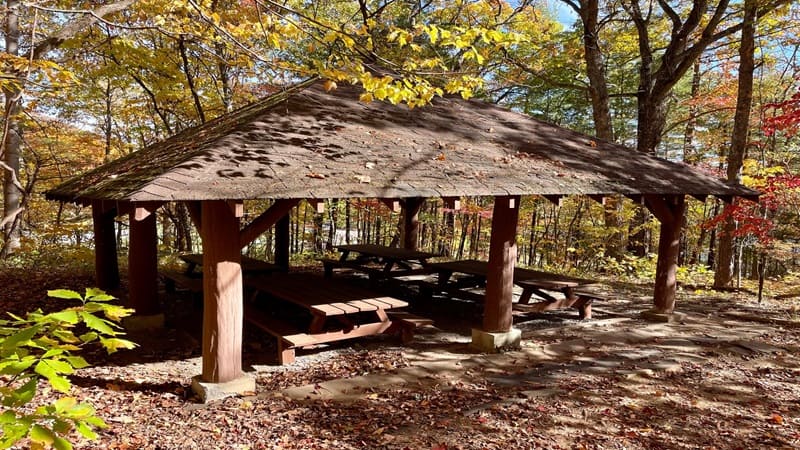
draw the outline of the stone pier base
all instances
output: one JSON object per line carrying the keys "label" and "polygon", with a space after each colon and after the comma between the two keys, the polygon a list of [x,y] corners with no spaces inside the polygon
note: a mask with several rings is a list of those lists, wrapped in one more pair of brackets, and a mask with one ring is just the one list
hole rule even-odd
{"label": "stone pier base", "polygon": [[673,312],[669,313],[661,312],[655,309],[649,309],[641,312],[641,317],[645,320],[650,322],[665,323],[680,323],[684,321],[686,316],[685,314],[677,312]]}
{"label": "stone pier base", "polygon": [[219,383],[203,382],[200,375],[196,376],[192,378],[192,390],[200,396],[202,402],[205,403],[226,398],[231,396],[250,393],[254,394],[256,389],[255,378],[246,374],[236,379],[227,382]]}
{"label": "stone pier base", "polygon": [[487,353],[496,353],[504,349],[515,349],[520,347],[521,337],[521,330],[513,328],[507,332],[488,332],[474,328],[472,331],[472,341],[471,346],[479,351]]}

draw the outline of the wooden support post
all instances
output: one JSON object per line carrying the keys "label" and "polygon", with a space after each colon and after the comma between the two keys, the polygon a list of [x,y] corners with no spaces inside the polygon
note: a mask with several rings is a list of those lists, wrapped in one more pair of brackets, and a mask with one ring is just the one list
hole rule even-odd
{"label": "wooden support post", "polygon": [[106,208],[103,201],[92,201],[92,212],[95,248],[95,269],[96,283],[98,288],[108,291],[117,289],[120,285],[120,281],[114,221],[116,214],[116,209],[112,207]]}
{"label": "wooden support post", "polygon": [[198,233],[201,233],[201,203],[198,201],[188,201],[184,202],[187,208],[190,218],[196,229]]}
{"label": "wooden support post", "polygon": [[485,299],[483,325],[483,331],[490,332],[507,332],[511,330],[512,322],[513,276],[517,253],[516,234],[519,209],[519,196],[501,196],[495,198],[493,213]]}
{"label": "wooden support post", "polygon": [[288,272],[290,257],[290,215],[288,213],[278,220],[275,226],[275,264],[276,264]]}
{"label": "wooden support post", "polygon": [[203,282],[204,309],[202,354],[203,364],[201,380],[205,382],[222,383],[234,380],[242,376],[241,355],[243,325],[243,300],[241,262],[239,231],[239,220],[225,201],[202,201]]}
{"label": "wooden support post", "polygon": [[403,248],[413,250],[417,250],[419,238],[419,211],[425,200],[424,198],[414,197],[416,198],[407,198],[402,202],[403,226]]}
{"label": "wooden support post", "polygon": [[151,210],[149,214],[140,211],[137,215],[138,207],[134,204],[129,216],[129,231],[130,235],[128,255],[129,275],[129,296],[130,306],[135,310],[137,315],[148,316],[160,313],[157,285],[158,276],[157,243],[157,226],[156,215]]}
{"label": "wooden support post", "polygon": [[680,244],[680,239],[683,223],[683,217],[686,207],[685,196],[681,195],[669,196],[653,196],[649,195],[645,197],[647,208],[658,218],[661,223],[654,295],[654,309],[656,313],[669,314],[674,311],[677,286],[677,281],[676,277]]}

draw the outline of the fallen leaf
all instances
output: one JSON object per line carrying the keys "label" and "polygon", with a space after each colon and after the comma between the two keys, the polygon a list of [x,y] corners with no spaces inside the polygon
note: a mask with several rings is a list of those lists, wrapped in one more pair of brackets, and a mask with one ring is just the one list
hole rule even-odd
{"label": "fallen leaf", "polygon": [[776,413],[773,413],[769,420],[771,422],[778,425],[782,425],[784,422],[784,420],[782,416]]}
{"label": "fallen leaf", "polygon": [[324,179],[326,175],[313,172],[311,172],[305,175],[310,178],[320,179]]}

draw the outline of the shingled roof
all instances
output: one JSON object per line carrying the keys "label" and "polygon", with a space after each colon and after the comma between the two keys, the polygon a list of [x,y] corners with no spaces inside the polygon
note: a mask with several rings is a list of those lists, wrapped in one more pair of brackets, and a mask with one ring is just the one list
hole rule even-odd
{"label": "shingled roof", "polygon": [[430,106],[415,109],[378,102],[359,102],[360,88],[346,85],[326,93],[320,82],[307,82],[157,143],[70,180],[47,192],[48,198],[64,201],[108,200],[135,201],[368,197],[373,198],[452,197],[471,195],[678,194],[756,197],[759,193],[739,185],[731,185],[688,166],[636,152],[628,148],[584,135],[481,101],[456,98],[435,98]]}

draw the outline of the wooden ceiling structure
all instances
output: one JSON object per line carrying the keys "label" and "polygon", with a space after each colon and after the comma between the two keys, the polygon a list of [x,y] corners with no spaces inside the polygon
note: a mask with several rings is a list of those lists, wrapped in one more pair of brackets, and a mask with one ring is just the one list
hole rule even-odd
{"label": "wooden ceiling structure", "polygon": [[[756,201],[759,193],[740,185],[731,185],[689,166],[646,155],[617,144],[602,141],[488,103],[451,97],[434,99],[429,106],[414,109],[377,102],[359,102],[360,88],[344,85],[327,93],[319,81],[310,80],[71,179],[46,193],[48,199],[92,205],[95,233],[97,282],[104,289],[118,285],[114,223],[115,215],[130,215],[129,300],[139,316],[158,314],[155,210],[166,202],[185,202],[202,237],[204,258],[204,324],[202,381],[220,384],[241,377],[242,291],[240,250],[269,227],[276,226],[278,263],[288,264],[288,240],[281,238],[288,229],[287,213],[302,199],[374,198],[402,204],[405,221],[405,247],[415,246],[416,216],[423,199],[432,197],[489,196],[495,197],[483,332],[511,331],[512,277],[516,256],[516,232],[520,195],[541,195],[555,202],[563,196],[585,195],[601,202],[604,196],[623,194],[646,206],[662,223],[654,295],[654,311],[672,313],[675,303],[678,245],[687,195],[700,199],[712,195],[729,201],[736,196]],[[246,225],[241,225],[244,199],[273,199],[272,207]]]}

